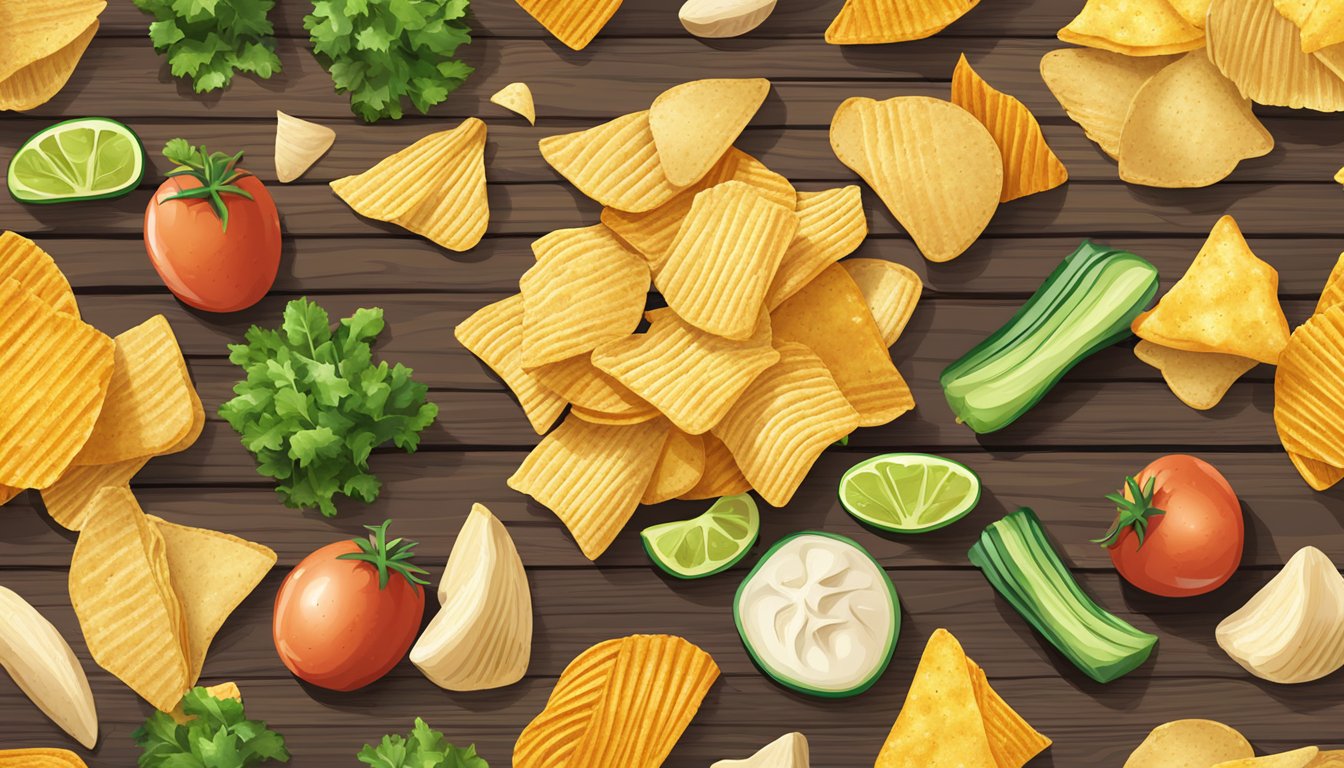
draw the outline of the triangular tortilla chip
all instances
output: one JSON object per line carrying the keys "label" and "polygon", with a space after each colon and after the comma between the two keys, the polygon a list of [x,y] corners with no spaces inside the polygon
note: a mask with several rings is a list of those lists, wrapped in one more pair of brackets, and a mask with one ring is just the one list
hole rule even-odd
{"label": "triangular tortilla chip", "polygon": [[1040,69],[1043,80],[1071,119],[1083,128],[1085,135],[1113,159],[1118,159],[1122,129],[1134,97],[1145,83],[1178,57],[1174,56],[1133,57],[1108,51],[1083,48],[1067,48],[1049,51],[1041,58]]}
{"label": "triangular tortilla chip", "polygon": [[1294,24],[1275,10],[1272,0],[1213,0],[1210,6],[1206,31],[1209,57],[1246,97],[1260,104],[1328,111],[1344,111],[1344,79],[1336,75],[1317,57],[1302,51],[1300,32]]}
{"label": "triangular tortilla chip", "polygon": [[1083,10],[1067,25],[1058,31],[1058,38],[1063,41],[1088,47],[1099,48],[1128,55],[1159,55],[1184,52],[1204,47],[1204,34],[1200,28],[1189,23],[1165,0],[1087,0]]}
{"label": "triangular tortilla chip", "polygon": [[907,41],[927,38],[941,31],[964,15],[978,4],[979,0],[846,0],[845,4],[825,32],[825,42],[832,44],[876,44]]}
{"label": "triangular tortilla chip", "polygon": [[[428,135],[399,151],[385,158],[363,173],[344,177],[330,182],[331,189],[358,214],[375,220],[390,221],[408,213],[424,200],[430,189],[437,188],[445,176],[447,170],[442,161],[445,150],[454,144],[454,131],[439,131]],[[416,183],[407,183],[407,179],[415,179]]]}
{"label": "triangular tortilla chip", "polygon": [[784,254],[766,297],[766,307],[772,310],[801,289],[829,266],[855,251],[867,237],[868,227],[860,187],[852,185],[818,192],[798,193],[795,213],[798,220],[798,226],[793,238]]}
{"label": "triangular tortilla chip", "polygon": [[1321,313],[1332,307],[1344,304],[1344,253],[1341,254],[1327,279],[1313,314]]}
{"label": "triangular tortilla chip", "polygon": [[686,82],[665,91],[654,100],[649,112],[650,127],[663,170],[671,184],[684,187],[699,181],[724,155],[759,109],[770,89],[770,82],[762,78],[740,79],[705,79]]}
{"label": "triangular tortilla chip", "polygon": [[744,493],[751,490],[751,485],[739,468],[733,456],[724,443],[711,433],[707,433],[702,436],[705,449],[705,467],[700,481],[691,489],[677,498],[684,500],[696,500],[711,499]]}
{"label": "triangular tortilla chip", "polygon": [[1141,339],[1135,347],[1135,354],[1138,359],[1159,370],[1171,391],[1185,404],[1197,410],[1207,410],[1217,405],[1235,381],[1257,365],[1257,361],[1235,355],[1174,349]]}
{"label": "triangular tortilla chip", "polygon": [[66,277],[49,254],[29,239],[11,231],[5,231],[0,236],[0,274],[16,281],[22,286],[55,310],[79,319],[80,315],[74,293]]}
{"label": "triangular tortilla chip", "polygon": [[336,132],[329,127],[291,116],[278,109],[276,113],[277,123],[274,160],[278,182],[289,183],[299,178],[330,149],[336,138]]}
{"label": "triangular tortilla chip", "polygon": [[625,115],[587,130],[544,138],[539,143],[541,154],[548,164],[588,197],[605,206],[632,213],[647,212],[665,203],[678,193],[682,187],[671,182],[663,168],[650,125],[649,110]]}
{"label": "triangular tortilla chip", "polygon": [[1052,744],[1052,740],[1035,730],[992,688],[983,669],[967,656],[966,662],[987,737],[998,768],[1022,768],[1033,758]]}
{"label": "triangular tortilla chip", "polygon": [[581,50],[587,46],[622,5],[623,0],[516,0],[521,7],[562,43],[574,50]]}
{"label": "triangular tortilla chip", "polygon": [[992,87],[975,72],[962,53],[954,70],[951,89],[951,101],[969,112],[987,128],[1000,149],[1003,165],[1003,186],[1000,196],[1001,203],[1058,187],[1068,180],[1067,169],[1047,144],[1037,120],[1021,101]]}
{"label": "triangular tortilla chip", "polygon": [[513,82],[501,89],[490,97],[490,101],[523,117],[528,120],[529,124],[535,125],[536,117],[535,106],[532,93],[528,85],[523,82]]}
{"label": "triangular tortilla chip", "polygon": [[700,481],[704,474],[706,458],[703,438],[699,435],[691,435],[672,426],[659,458],[652,477],[641,498],[641,504],[650,505],[673,499],[693,489]]}
{"label": "triangular tortilla chip", "polygon": [[[476,118],[468,118],[457,128],[449,131],[450,141],[440,150],[437,160],[439,167],[435,183],[424,188],[422,201],[407,211],[389,220],[449,250],[463,252],[475,247],[485,234],[489,221],[489,207],[484,161],[487,129],[485,123]],[[405,186],[416,186],[403,179]]]}
{"label": "triangular tortilla chip", "polygon": [[459,343],[486,364],[509,388],[519,402],[535,432],[540,435],[545,433],[565,409],[566,400],[545,387],[521,366],[524,308],[522,294],[515,295],[483,307],[456,327],[454,333]]}
{"label": "triangular tortilla chip", "polygon": [[1198,352],[1213,352],[1234,355],[1275,365],[1289,338],[1289,327],[1278,299],[1278,273],[1273,267],[1256,257],[1249,247],[1232,216],[1223,216],[1215,225],[1204,245],[1184,275],[1159,302],[1155,308],[1140,315],[1132,324],[1133,332],[1139,337],[1164,346]]}
{"label": "triangular tortilla chip", "polygon": [[913,313],[922,293],[923,284],[918,274],[903,265],[883,259],[857,258],[840,262],[857,284],[882,335],[884,343],[889,347],[899,338]]}

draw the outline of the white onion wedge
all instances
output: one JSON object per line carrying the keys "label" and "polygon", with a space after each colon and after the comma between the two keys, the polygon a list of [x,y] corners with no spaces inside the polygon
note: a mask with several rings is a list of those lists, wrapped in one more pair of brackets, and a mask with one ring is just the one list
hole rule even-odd
{"label": "white onion wedge", "polygon": [[92,749],[97,742],[98,723],[93,696],[87,679],[77,658],[58,630],[32,606],[11,590],[0,586],[0,666],[10,675],[21,690],[54,722],[83,746]]}

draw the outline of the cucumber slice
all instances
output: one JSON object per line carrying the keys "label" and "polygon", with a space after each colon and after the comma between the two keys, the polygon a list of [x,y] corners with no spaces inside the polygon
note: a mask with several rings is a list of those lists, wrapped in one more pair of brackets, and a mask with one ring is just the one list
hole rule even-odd
{"label": "cucumber slice", "polygon": [[65,121],[48,127],[30,137],[17,151],[8,166],[7,183],[11,195],[21,203],[48,204],[116,198],[127,194],[138,186],[143,177],[146,161],[145,152],[138,136],[126,125],[108,118],[90,117]]}
{"label": "cucumber slice", "polygon": [[741,494],[719,498],[704,514],[692,519],[651,526],[641,532],[642,543],[653,562],[670,575],[683,579],[699,579],[722,572],[741,560],[758,538],[760,525],[757,505],[749,494]]}
{"label": "cucumber slice", "polygon": [[922,533],[940,529],[964,517],[977,505],[981,494],[981,485],[978,476],[963,464],[943,457],[919,453],[891,453],[870,458],[852,467],[840,478],[839,499],[848,513],[863,522],[883,530],[901,533]]}

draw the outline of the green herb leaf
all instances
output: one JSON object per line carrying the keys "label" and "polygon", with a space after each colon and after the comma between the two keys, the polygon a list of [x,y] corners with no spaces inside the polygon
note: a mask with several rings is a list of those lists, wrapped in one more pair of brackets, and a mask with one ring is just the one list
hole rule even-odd
{"label": "green herb leaf", "polygon": [[217,699],[203,687],[195,687],[182,698],[182,709],[189,719],[185,724],[177,724],[170,714],[154,712],[132,736],[143,751],[138,760],[139,768],[247,768],[269,762],[287,763],[290,757],[282,736],[268,729],[265,723],[246,719],[242,703],[234,699]]}
{"label": "green herb leaf", "polygon": [[442,733],[431,729],[421,718],[417,718],[409,738],[395,734],[384,736],[379,746],[365,745],[356,757],[359,761],[374,768],[489,768],[488,763],[477,754],[474,745],[464,748],[458,748],[447,742]]}
{"label": "green herb leaf", "polygon": [[274,51],[273,26],[267,17],[276,0],[133,0],[140,10],[153,16],[154,20],[149,26],[149,36],[156,51],[166,56],[170,71],[174,76],[191,79],[195,91],[201,93],[227,87],[236,71],[244,71],[265,79],[280,70],[280,62]]}

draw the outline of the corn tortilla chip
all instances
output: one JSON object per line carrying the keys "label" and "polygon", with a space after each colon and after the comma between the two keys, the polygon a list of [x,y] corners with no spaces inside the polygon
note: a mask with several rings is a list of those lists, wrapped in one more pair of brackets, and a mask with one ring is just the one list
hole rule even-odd
{"label": "corn tortilla chip", "polygon": [[1195,719],[1186,719],[1166,723],[1155,728],[1131,754],[1125,763],[1123,768],[1180,768],[1193,765],[1214,765],[1225,761],[1249,758],[1254,755],[1254,750],[1248,741],[1235,729],[1215,721]]}
{"label": "corn tortilla chip", "polygon": [[53,309],[76,318],[80,316],[74,293],[67,279],[50,255],[32,241],[14,232],[7,231],[0,234],[0,274],[16,281],[24,288],[31,292]]}
{"label": "corn tortilla chip", "polygon": [[639,213],[651,210],[670,200],[682,188],[669,180],[655,145],[648,110],[623,116],[584,131],[548,137],[540,141],[540,151],[547,163],[584,194],[602,205],[626,212]]}
{"label": "corn tortilla chip", "polygon": [[978,238],[997,208],[1003,184],[1002,158],[993,137],[974,116],[956,105],[930,97],[910,96],[878,101],[857,97],[846,100],[836,111],[830,127],[830,143],[839,160],[858,173],[881,198],[927,259],[940,263],[957,257]]}
{"label": "corn tortilla chip", "polygon": [[1087,0],[1083,10],[1067,25],[1058,32],[1058,38],[1063,41],[1088,47],[1099,48],[1128,55],[1160,55],[1184,52],[1204,47],[1204,34],[1200,28],[1187,22],[1167,0]]}
{"label": "corn tortilla chip", "polygon": [[1052,740],[1032,728],[991,686],[983,669],[967,656],[966,663],[985,732],[998,768],[1022,768],[1032,759],[1051,745]]}
{"label": "corn tortilla chip", "polygon": [[[232,682],[227,682],[205,688],[208,694],[219,700],[231,699],[242,702],[241,692],[236,684]],[[196,718],[185,714],[181,702],[168,714],[179,724],[185,724]]]}
{"label": "corn tortilla chip", "polygon": [[1067,169],[1047,144],[1036,118],[1021,101],[992,87],[975,72],[962,53],[955,68],[951,88],[951,101],[969,112],[986,127],[1000,149],[1003,167],[1003,185],[999,202],[1005,202],[1052,189],[1066,183],[1068,176]]}
{"label": "corn tortilla chip", "polygon": [[888,423],[914,407],[913,395],[892,362],[887,346],[859,287],[842,266],[832,264],[816,279],[771,313],[774,339],[799,343],[811,350],[822,360],[845,398],[858,414],[858,426],[873,426]]}
{"label": "corn tortilla chip", "polygon": [[738,79],[703,79],[683,83],[665,91],[655,99],[649,111],[649,124],[662,167],[669,182],[682,188],[698,181],[722,158],[760,107],[769,91],[770,82],[762,78]]}
{"label": "corn tortilla chip", "polygon": [[1275,378],[1275,398],[1274,417],[1279,436],[1288,452],[1344,469],[1344,421],[1338,417],[1344,410],[1344,307],[1337,306],[1316,315],[1294,331],[1279,360]]}
{"label": "corn tortilla chip", "polygon": [[536,121],[536,112],[532,92],[525,82],[515,82],[507,85],[491,96],[490,101],[523,117],[533,126]]}
{"label": "corn tortilla chip", "polygon": [[1294,467],[1313,490],[1320,491],[1328,490],[1344,479],[1344,469],[1288,451],[1287,454]]}
{"label": "corn tortilla chip", "polygon": [[274,161],[278,182],[289,183],[299,178],[330,149],[336,138],[336,132],[328,127],[292,116],[278,110],[276,114],[277,122]]}
{"label": "corn tortilla chip", "polygon": [[960,18],[977,5],[980,0],[913,0],[906,2],[899,0],[846,0],[845,4],[825,32],[825,42],[832,44],[878,44],[923,39],[936,34]]}
{"label": "corn tortilla chip", "polygon": [[799,224],[793,211],[767,199],[743,182],[729,181],[698,194],[675,239],[667,259],[654,281],[668,304],[683,320],[710,333],[740,340],[750,338],[756,327],[771,283]]}
{"label": "corn tortilla chip", "polygon": [[742,472],[726,445],[711,433],[705,433],[702,437],[705,450],[705,467],[700,481],[691,489],[677,497],[683,500],[694,500],[713,499],[725,496],[741,494],[751,490],[751,485]]}
{"label": "corn tortilla chip", "polygon": [[50,748],[28,748],[24,749],[0,749],[0,768],[87,768],[86,763],[76,754],[67,750]]}
{"label": "corn tortilla chip", "polygon": [[521,7],[551,33],[558,40],[573,50],[583,50],[601,30],[621,6],[624,0],[516,0]]}
{"label": "corn tortilla chip", "polygon": [[590,410],[614,415],[652,409],[644,400],[607,374],[594,366],[590,355],[584,354],[532,369],[528,372],[545,387],[559,395],[571,404]]}
{"label": "corn tortilla chip", "polygon": [[1209,57],[1246,97],[1260,104],[1328,111],[1344,111],[1344,80],[1336,75],[1317,57],[1302,51],[1298,27],[1274,10],[1273,0],[1212,0],[1206,29]]}
{"label": "corn tortilla chip", "polygon": [[1235,381],[1257,365],[1257,361],[1235,355],[1174,349],[1141,339],[1135,347],[1135,354],[1138,359],[1159,370],[1171,391],[1185,404],[1197,410],[1207,410],[1217,405]]}
{"label": "corn tortilla chip", "polygon": [[1118,159],[1122,129],[1134,97],[1145,83],[1178,57],[1174,56],[1134,57],[1108,51],[1083,48],[1068,48],[1050,51],[1041,58],[1040,67],[1042,78],[1071,120],[1083,128],[1085,135],[1113,159]]}
{"label": "corn tortilla chip", "polygon": [[571,415],[537,445],[508,480],[509,487],[528,495],[551,510],[569,530],[587,558],[594,561],[604,552],[631,517],[652,475],[668,433],[666,420],[658,419],[631,426],[596,425]]}
{"label": "corn tortilla chip", "polygon": [[[489,208],[484,161],[487,129],[485,123],[476,118],[468,118],[459,127],[448,132],[450,140],[436,159],[438,165],[433,184],[425,187],[421,201],[406,211],[387,220],[426,238],[451,251],[462,252],[475,247],[484,236],[489,224]],[[417,186],[403,180],[407,187]]]}
{"label": "corn tortilla chip", "polygon": [[856,258],[839,262],[858,286],[881,333],[885,344],[889,347],[899,338],[912,315],[922,293],[922,281],[914,271],[902,265],[882,259]]}
{"label": "corn tortilla chip", "polygon": [[456,327],[454,333],[459,343],[479,358],[505,383],[518,400],[536,434],[544,434],[562,413],[566,405],[565,399],[545,387],[521,365],[524,309],[522,294],[516,294],[505,299],[483,307]]}
{"label": "corn tortilla chip", "polygon": [[1344,253],[1341,254],[1328,277],[1317,304],[1314,313],[1320,313],[1334,306],[1344,305]]}
{"label": "corn tortilla chip", "polygon": [[4,37],[0,44],[0,81],[5,80],[28,65],[56,54],[96,23],[98,17],[108,4],[103,0],[42,0],[42,2],[11,2],[0,4],[0,30],[4,30]]}
{"label": "corn tortilla chip", "polygon": [[1276,364],[1289,338],[1289,327],[1278,299],[1278,273],[1273,267],[1256,257],[1249,247],[1232,216],[1222,216],[1214,226],[1207,240],[1184,275],[1159,301],[1156,307],[1142,314],[1133,322],[1132,329],[1137,336],[1163,346],[1197,352],[1213,352],[1234,355],[1271,364]]}
{"label": "corn tortilla chip", "polygon": [[650,505],[674,499],[691,490],[699,483],[704,474],[706,457],[703,437],[690,434],[671,426],[652,477],[641,498],[641,504]]}
{"label": "corn tortilla chip", "polygon": [[867,237],[868,229],[860,188],[854,185],[817,192],[798,193],[796,211],[798,226],[793,238],[784,254],[766,297],[766,307],[772,310],[812,280],[830,265],[855,251]]}
{"label": "corn tortilla chip", "polygon": [[75,546],[69,574],[71,601],[93,659],[156,708],[170,712],[190,686],[190,667],[185,609],[172,587],[165,541],[159,530],[141,510],[132,493],[126,488],[104,488],[93,498],[84,528]]}

